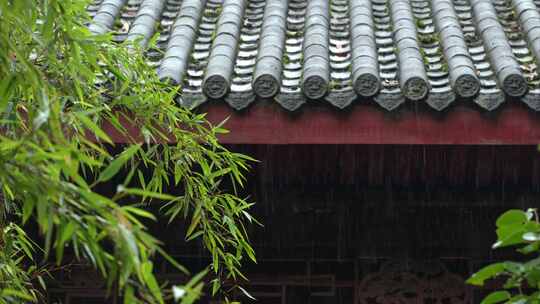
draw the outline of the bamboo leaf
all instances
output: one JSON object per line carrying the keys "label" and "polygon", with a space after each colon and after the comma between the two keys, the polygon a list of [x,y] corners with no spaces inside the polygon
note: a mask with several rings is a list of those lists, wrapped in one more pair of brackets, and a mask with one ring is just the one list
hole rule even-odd
{"label": "bamboo leaf", "polygon": [[60,245],[64,244],[67,240],[71,238],[75,231],[77,227],[75,223],[73,222],[68,222],[62,230],[62,232],[58,241]]}
{"label": "bamboo leaf", "polygon": [[43,88],[40,91],[39,99],[41,104],[36,117],[34,118],[33,123],[34,129],[39,129],[42,125],[48,121],[50,114],[50,104],[49,97],[46,92]]}
{"label": "bamboo leaf", "polygon": [[153,220],[157,220],[155,216],[151,213],[142,209],[134,207],[135,206],[123,206],[122,209],[127,212],[137,215],[137,216]]}
{"label": "bamboo leaf", "polygon": [[247,297],[252,300],[256,301],[256,298],[255,298],[248,292],[243,288],[241,286],[237,286],[240,291]]}
{"label": "bamboo leaf", "polygon": [[10,99],[11,92],[13,88],[16,83],[15,81],[16,77],[13,73],[0,80],[0,113],[3,113]]}
{"label": "bamboo leaf", "polygon": [[201,212],[202,208],[201,204],[199,204],[196,209],[192,217],[192,220],[190,225],[187,231],[186,236],[189,237],[197,227],[199,223],[201,220],[202,216]]}
{"label": "bamboo leaf", "polygon": [[153,198],[157,199],[173,201],[173,200],[177,200],[178,198],[169,194],[167,194],[159,192],[147,190],[134,188],[123,188],[122,191],[128,194],[140,196],[146,198]]}
{"label": "bamboo leaf", "polygon": [[142,268],[143,277],[145,282],[148,286],[153,295],[159,302],[160,303],[164,303],[163,298],[161,293],[160,288],[152,272],[153,272],[153,268],[152,264],[149,260],[148,262],[143,263]]}
{"label": "bamboo leaf", "polygon": [[139,252],[136,239],[132,232],[124,225],[119,223],[118,227],[122,237],[125,242],[128,246],[126,247],[129,249],[129,253],[134,260],[138,260]]}
{"label": "bamboo leaf", "polygon": [[75,115],[80,122],[99,139],[103,140],[107,143],[111,144],[113,143],[110,137],[105,133],[101,127],[100,127],[89,118],[85,115],[81,113],[75,113]]}
{"label": "bamboo leaf", "polygon": [[98,178],[97,182],[104,182],[109,180],[115,176],[126,162],[133,157],[134,154],[139,151],[141,145],[133,145],[127,149],[123,152],[110,163],[101,173]]}
{"label": "bamboo leaf", "polygon": [[34,302],[36,301],[35,297],[34,297],[29,294],[22,292],[21,291],[9,288],[5,289],[3,289],[0,293],[0,298],[8,297],[13,296],[21,300],[25,300],[27,301]]}

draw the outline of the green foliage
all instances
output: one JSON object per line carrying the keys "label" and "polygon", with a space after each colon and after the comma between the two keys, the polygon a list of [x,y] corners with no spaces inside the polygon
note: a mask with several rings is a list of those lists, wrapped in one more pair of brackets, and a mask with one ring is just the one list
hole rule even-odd
{"label": "green foliage", "polygon": [[488,295],[482,302],[482,304],[504,303],[523,303],[540,304],[540,220],[536,209],[530,209],[526,211],[518,210],[510,210],[501,215],[497,220],[496,225],[497,241],[492,248],[513,247],[517,247],[517,251],[527,256],[529,260],[525,262],[515,262],[509,261],[492,264],[485,267],[474,274],[468,279],[467,283],[478,286],[483,286],[488,281],[497,278],[501,279],[503,290],[495,291]]}
{"label": "green foliage", "polygon": [[0,287],[0,301],[3,303],[19,303],[27,301],[33,302],[37,301],[39,294],[37,290],[32,286],[32,280],[36,280],[40,284],[44,286],[43,276],[47,274],[46,269],[38,269],[36,266],[27,268],[22,264],[25,259],[32,261],[36,246],[33,242],[20,227],[13,223],[9,223],[3,230],[0,236],[0,245],[3,247],[0,251]]}
{"label": "green foliage", "polygon": [[[168,297],[184,303],[192,303],[201,295],[206,272],[196,275],[186,286],[165,286],[154,277],[152,260],[157,255],[161,255],[183,272],[188,271],[161,248],[162,243],[147,231],[143,221],[168,219],[173,231],[176,218],[190,223],[185,240],[201,239],[213,258],[208,273],[214,273],[213,291],[218,294],[222,280],[243,278],[240,268],[243,257],[255,261],[255,255],[249,243],[246,225],[256,221],[248,213],[251,204],[236,195],[236,189],[245,183],[244,174],[252,158],[229,151],[218,142],[217,135],[227,131],[220,126],[209,125],[204,114],[195,114],[174,102],[179,89],[158,81],[154,70],[147,65],[136,44],[128,46],[113,43],[110,36],[95,36],[90,34],[85,25],[89,21],[85,11],[87,0],[0,0],[0,200],[3,217],[0,221],[0,303],[37,302],[45,286],[43,277],[51,266],[35,260],[32,254],[39,249],[47,261],[53,258],[57,265],[63,265],[65,248],[70,247],[78,261],[90,263],[104,276],[108,287],[117,286],[127,303],[163,303]],[[130,142],[120,154],[112,154],[108,148],[113,145],[110,129]],[[21,228],[30,221],[37,224],[41,238],[35,243],[29,239]],[[113,198],[96,193],[96,186],[102,183],[116,183],[117,191]],[[234,186],[234,193],[225,193],[220,186],[225,179]],[[146,207],[150,204],[161,206],[161,212],[152,213]],[[168,188],[181,189],[181,195],[170,195],[164,191]],[[137,126],[140,134],[129,132],[129,126]],[[118,181],[121,171],[124,180]]]}

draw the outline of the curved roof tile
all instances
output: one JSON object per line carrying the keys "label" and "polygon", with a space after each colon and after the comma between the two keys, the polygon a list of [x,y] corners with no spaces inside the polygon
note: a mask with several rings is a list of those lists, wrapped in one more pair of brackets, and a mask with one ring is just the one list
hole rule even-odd
{"label": "curved roof tile", "polygon": [[95,34],[103,34],[112,28],[115,20],[118,16],[122,7],[126,4],[126,0],[103,0],[100,5],[98,10],[93,18],[92,22],[89,27],[90,31]]}
{"label": "curved roof tile", "polygon": [[407,0],[390,0],[391,17],[394,29],[394,42],[397,48],[398,63],[400,67],[399,72],[399,79],[403,95],[412,100],[420,100],[426,97],[429,91],[429,84],[426,73],[424,59],[419,43],[417,31],[415,22],[410,2]]}
{"label": "curved roof tile", "polygon": [[477,95],[480,89],[480,82],[476,74],[477,73],[466,43],[464,35],[459,22],[459,18],[455,11],[451,0],[440,0],[438,1],[432,1],[432,9],[436,27],[442,47],[443,52],[447,63],[450,76],[451,85],[453,89],[459,96],[467,98]]}
{"label": "curved roof tile", "polygon": [[329,37],[330,17],[329,2],[326,0],[309,0],[307,7],[305,17],[303,48],[303,65],[301,87],[305,96],[310,99],[318,99],[322,98],[326,95],[330,81],[330,66]]}
{"label": "curved roof tile", "polygon": [[127,38],[128,41],[136,41],[140,39],[139,43],[141,47],[146,47],[150,38],[154,34],[155,26],[160,18],[165,5],[166,0],[144,0],[141,5],[133,22],[130,28]]}
{"label": "curved roof tile", "polygon": [[187,66],[197,33],[197,27],[200,21],[204,7],[204,1],[198,0],[185,0],[180,8],[181,13],[177,17],[170,30],[170,36],[164,57],[158,70],[159,77],[163,80],[167,79],[176,84],[180,84],[186,72]]}
{"label": "curved roof tile", "polygon": [[369,97],[373,96],[379,92],[380,88],[379,66],[375,34],[375,25],[373,19],[373,12],[371,0],[359,0],[361,1],[349,0],[351,53],[352,57],[352,83],[355,90],[360,96]]}
{"label": "curved roof tile", "polygon": [[214,99],[223,98],[229,91],[239,44],[241,28],[246,5],[246,1],[242,0],[225,0],[223,4],[222,11],[215,30],[215,36],[213,41],[205,77],[202,85],[204,93],[210,98]]}
{"label": "curved roof tile", "polygon": [[288,4],[288,0],[268,0],[265,7],[264,18],[262,25],[262,32],[259,41],[259,50],[257,56],[257,61],[254,72],[253,83],[253,90],[259,97],[268,98],[273,97],[279,92],[282,72],[282,64],[285,45],[286,33],[286,24]]}
{"label": "curved roof tile", "polygon": [[423,102],[437,110],[443,110],[454,102],[474,103],[487,110],[493,110],[506,101],[520,101],[535,110],[540,110],[540,82],[537,69],[540,64],[540,2],[531,0],[240,0],[95,0],[87,9],[94,19],[88,28],[97,35],[112,31],[116,41],[139,41],[144,48],[153,34],[159,32],[158,46],[164,53],[151,49],[147,51],[150,63],[156,67],[161,78],[182,86],[181,102],[194,107],[210,98],[224,100],[236,109],[242,109],[260,98],[277,102],[287,110],[295,110],[310,102],[326,102],[338,108],[344,108],[354,102],[375,103],[390,111],[409,100]]}
{"label": "curved roof tile", "polygon": [[508,95],[516,97],[522,96],[526,93],[528,88],[526,81],[523,76],[519,64],[514,55],[506,34],[500,22],[496,11],[491,0],[471,0],[476,25],[477,24],[478,30],[484,42],[484,46],[490,61],[494,68],[499,84]]}

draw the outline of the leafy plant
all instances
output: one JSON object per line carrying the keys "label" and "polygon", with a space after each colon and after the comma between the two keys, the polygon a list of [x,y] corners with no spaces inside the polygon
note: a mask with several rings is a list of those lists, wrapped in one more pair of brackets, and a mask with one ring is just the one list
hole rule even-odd
{"label": "leafy plant", "polygon": [[522,254],[533,257],[525,262],[515,262],[511,261],[501,262],[489,265],[483,268],[469,278],[467,282],[472,285],[483,286],[487,281],[496,278],[500,278],[502,285],[502,289],[491,293],[482,301],[482,304],[505,303],[537,304],[540,303],[540,220],[536,209],[530,209],[526,211],[518,210],[510,210],[501,215],[497,220],[497,242],[493,245],[493,249],[505,247],[517,247],[517,251]]}
{"label": "leafy plant", "polygon": [[[85,10],[88,0],[0,0],[0,199],[2,215],[0,222],[0,303],[36,302],[41,300],[47,274],[54,267],[45,262],[52,260],[58,265],[65,265],[65,248],[70,248],[77,261],[90,264],[102,274],[110,288],[114,285],[128,303],[163,303],[169,297],[188,304],[193,302],[203,293],[203,281],[213,272],[212,291],[219,294],[223,280],[244,278],[240,268],[244,256],[255,262],[255,255],[249,243],[246,225],[255,221],[248,212],[251,204],[235,192],[245,183],[244,174],[252,158],[229,151],[218,142],[217,135],[228,132],[220,125],[211,125],[202,114],[196,114],[178,105],[175,100],[180,89],[159,81],[154,70],[148,66],[137,45],[115,44],[109,35],[92,35],[85,26],[90,22]],[[149,233],[143,222],[164,219],[172,222],[178,218],[189,223],[184,241],[202,240],[213,260],[207,271],[196,275],[184,286],[167,286],[165,282],[158,282],[154,274],[154,258],[159,254],[181,271],[189,273],[181,264],[166,253],[160,241]],[[117,191],[111,198],[98,193],[96,187],[103,183],[115,183]],[[33,240],[23,231],[28,223],[36,223],[40,238]],[[113,153],[113,136],[125,141],[122,153]],[[221,185],[225,180],[232,185],[232,193],[224,191]],[[179,189],[180,195],[167,194],[167,187]],[[158,206],[161,212],[153,212],[149,205]],[[155,47],[156,36],[150,45]]]}

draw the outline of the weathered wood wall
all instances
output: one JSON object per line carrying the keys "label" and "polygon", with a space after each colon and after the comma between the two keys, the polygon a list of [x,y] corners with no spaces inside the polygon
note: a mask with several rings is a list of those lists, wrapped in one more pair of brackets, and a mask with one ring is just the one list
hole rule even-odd
{"label": "weathered wood wall", "polygon": [[[478,303],[482,291],[475,291],[462,284],[466,277],[489,261],[514,257],[511,251],[491,251],[491,244],[495,241],[494,222],[498,215],[510,208],[540,207],[540,154],[535,147],[483,146],[379,146],[353,145],[347,146],[315,145],[277,146],[230,146],[233,150],[247,153],[260,161],[253,166],[245,192],[257,203],[252,211],[265,227],[252,227],[251,237],[260,262],[256,265],[245,265],[251,281],[249,287],[260,299],[259,303],[365,303]],[[159,222],[152,229],[166,238],[168,248],[194,269],[206,266],[208,259],[203,248],[194,244],[185,244],[177,222],[170,226]],[[181,278],[163,265],[163,277],[177,279]]]}

